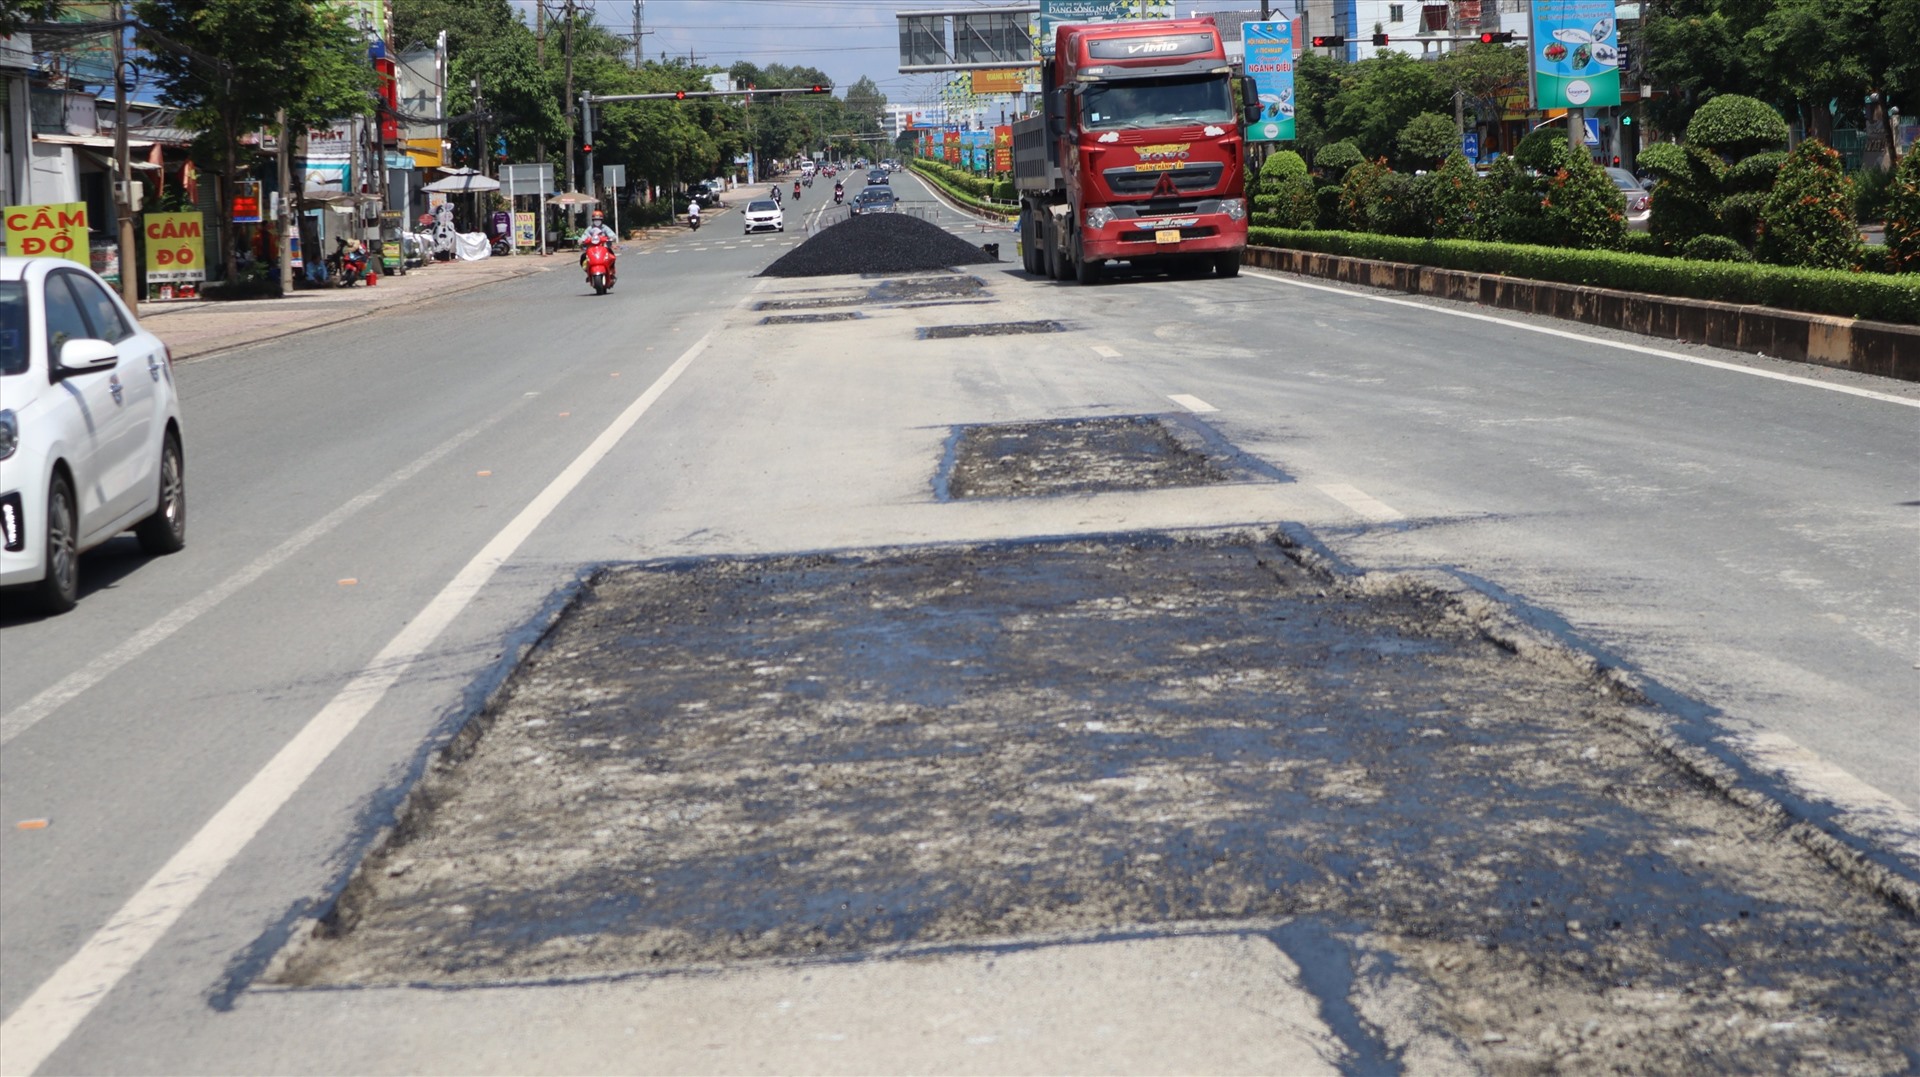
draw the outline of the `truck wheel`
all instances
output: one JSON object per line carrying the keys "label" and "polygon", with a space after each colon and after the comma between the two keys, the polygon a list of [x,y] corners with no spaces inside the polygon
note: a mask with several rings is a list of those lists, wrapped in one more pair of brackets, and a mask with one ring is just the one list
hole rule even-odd
{"label": "truck wheel", "polygon": [[1242,252],[1238,251],[1222,252],[1214,257],[1214,267],[1218,276],[1224,278],[1237,277],[1241,268]]}
{"label": "truck wheel", "polygon": [[1021,241],[1023,266],[1027,273],[1037,276],[1041,274],[1040,246],[1041,234],[1038,227],[1038,216],[1030,212],[1024,212],[1021,225]]}
{"label": "truck wheel", "polygon": [[1061,248],[1061,239],[1056,221],[1049,215],[1047,231],[1048,239],[1046,250],[1047,264],[1047,274],[1052,280],[1065,281],[1069,276],[1069,268],[1065,263],[1065,253]]}
{"label": "truck wheel", "polygon": [[1103,276],[1104,264],[1097,260],[1091,260],[1084,257],[1080,237],[1076,234],[1073,241],[1072,256],[1072,267],[1077,281],[1082,285],[1094,285],[1100,283]]}

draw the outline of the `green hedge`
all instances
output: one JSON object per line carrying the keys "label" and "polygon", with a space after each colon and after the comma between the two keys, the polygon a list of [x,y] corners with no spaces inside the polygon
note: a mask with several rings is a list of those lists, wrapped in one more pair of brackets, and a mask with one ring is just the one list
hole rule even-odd
{"label": "green hedge", "polygon": [[1260,245],[1678,297],[1770,306],[1775,308],[1920,325],[1920,281],[1911,277],[1835,270],[1817,270],[1742,263],[1694,261],[1610,251],[1569,249],[1467,241],[1425,240],[1351,232],[1282,230],[1255,226],[1249,229],[1249,242]]}
{"label": "green hedge", "polygon": [[923,158],[913,158],[908,163],[910,168],[930,183],[939,187],[956,200],[970,207],[1010,218],[1014,215],[1009,204],[1017,200],[1011,180],[978,176],[940,161]]}

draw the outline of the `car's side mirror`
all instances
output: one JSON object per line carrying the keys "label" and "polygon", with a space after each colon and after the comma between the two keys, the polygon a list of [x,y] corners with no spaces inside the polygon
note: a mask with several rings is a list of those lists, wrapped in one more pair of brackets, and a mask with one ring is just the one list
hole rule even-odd
{"label": "car's side mirror", "polygon": [[56,361],[61,372],[65,374],[79,374],[113,369],[118,364],[119,356],[115,345],[105,340],[90,338],[71,338],[59,346]]}

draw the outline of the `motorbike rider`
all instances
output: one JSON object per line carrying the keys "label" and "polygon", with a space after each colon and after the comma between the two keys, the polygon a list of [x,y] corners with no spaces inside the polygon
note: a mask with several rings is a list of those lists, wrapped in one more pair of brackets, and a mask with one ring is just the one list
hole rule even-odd
{"label": "motorbike rider", "polygon": [[802,195],[801,182],[796,179],[793,188],[793,194],[797,201]]}
{"label": "motorbike rider", "polygon": [[836,204],[840,203],[844,197],[844,184],[841,182],[836,182],[834,189],[834,196]]}
{"label": "motorbike rider", "polygon": [[[597,209],[592,211],[590,226],[580,235],[581,249],[579,264],[584,269],[586,265],[587,249],[595,241],[606,242],[609,254],[614,253],[616,235],[612,229],[605,224],[604,211]],[[610,270],[610,277],[615,275],[616,270]]]}
{"label": "motorbike rider", "polygon": [[695,229],[699,227],[701,212],[700,204],[697,198],[689,200],[688,214],[690,226]]}

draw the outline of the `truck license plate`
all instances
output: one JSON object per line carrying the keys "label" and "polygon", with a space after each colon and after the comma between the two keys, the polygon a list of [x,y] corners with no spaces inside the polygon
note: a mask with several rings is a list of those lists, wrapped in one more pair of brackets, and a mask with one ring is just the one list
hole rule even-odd
{"label": "truck license plate", "polygon": [[1158,229],[1155,233],[1155,244],[1168,244],[1179,243],[1181,236],[1178,228],[1172,229]]}

